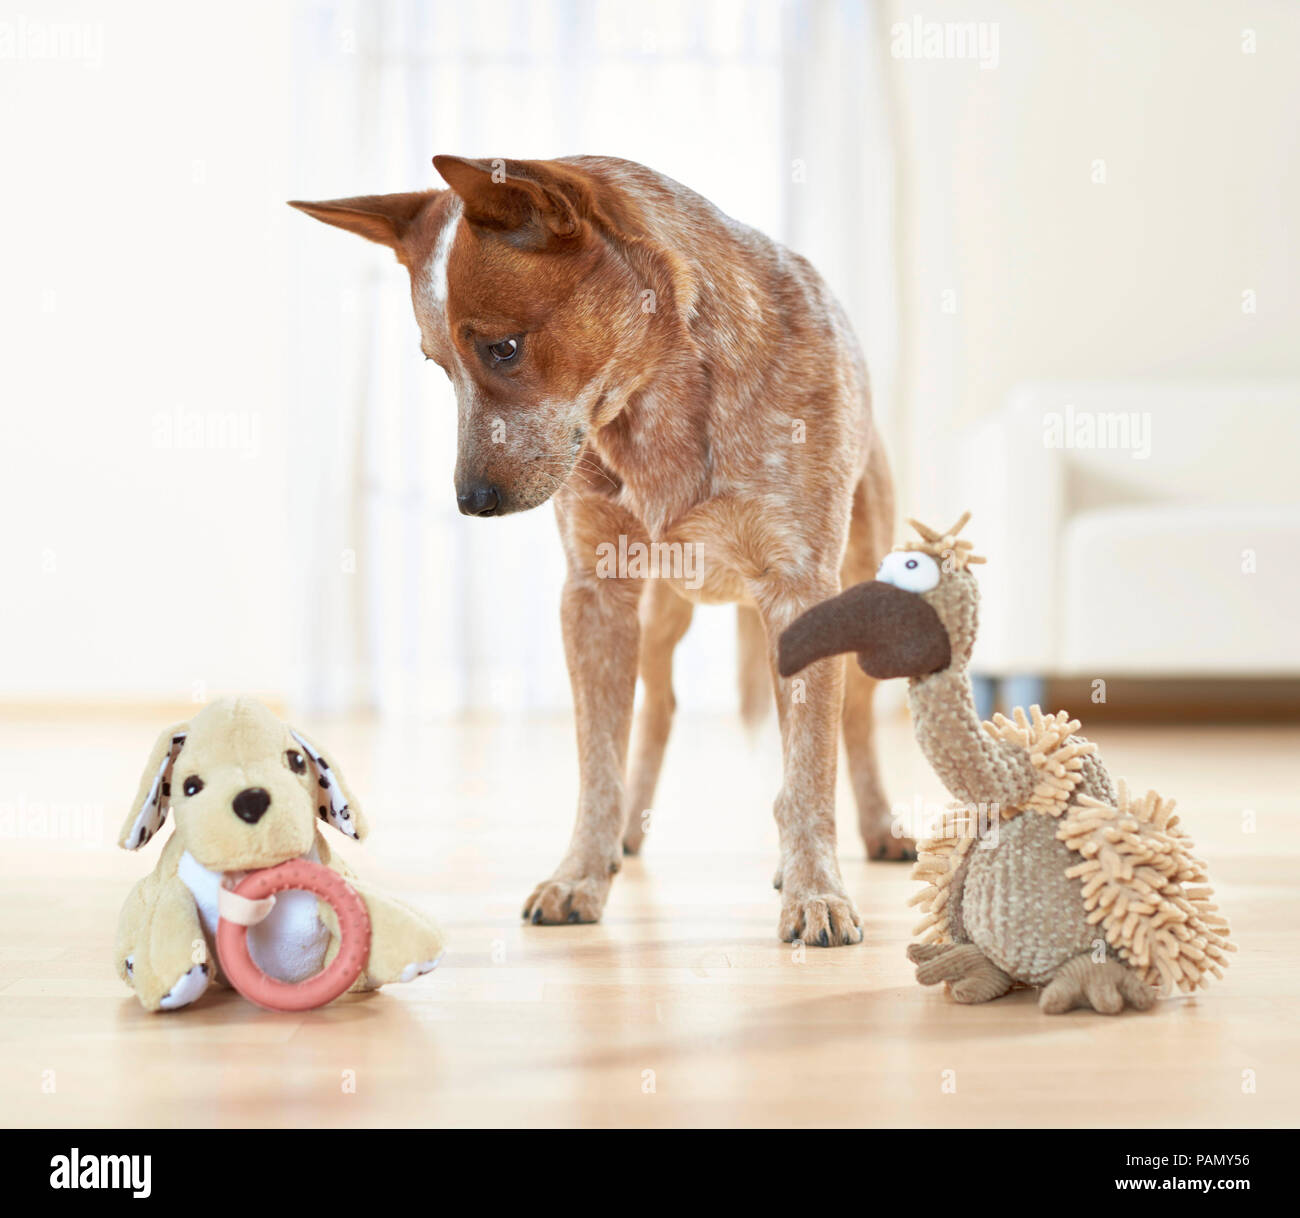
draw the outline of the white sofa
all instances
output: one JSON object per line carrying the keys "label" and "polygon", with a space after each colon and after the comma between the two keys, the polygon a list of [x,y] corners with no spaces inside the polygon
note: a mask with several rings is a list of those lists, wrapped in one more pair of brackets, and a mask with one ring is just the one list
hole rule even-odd
{"label": "white sofa", "polygon": [[967,530],[990,562],[979,570],[982,595],[981,625],[972,669],[983,678],[980,699],[987,702],[1001,682],[1004,705],[1034,701],[1047,677],[1300,676],[1300,384],[1029,384],[1012,393],[1005,408],[961,438],[956,480],[975,516]]}

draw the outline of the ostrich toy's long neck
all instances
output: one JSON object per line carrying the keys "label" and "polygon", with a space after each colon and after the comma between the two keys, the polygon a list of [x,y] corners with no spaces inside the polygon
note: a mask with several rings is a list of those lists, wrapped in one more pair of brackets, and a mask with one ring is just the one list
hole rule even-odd
{"label": "ostrich toy's long neck", "polygon": [[919,746],[937,775],[955,798],[963,803],[1008,808],[1019,807],[1036,786],[1033,768],[1026,752],[985,732],[977,712],[966,667],[953,667],[909,681],[909,697],[915,733]]}

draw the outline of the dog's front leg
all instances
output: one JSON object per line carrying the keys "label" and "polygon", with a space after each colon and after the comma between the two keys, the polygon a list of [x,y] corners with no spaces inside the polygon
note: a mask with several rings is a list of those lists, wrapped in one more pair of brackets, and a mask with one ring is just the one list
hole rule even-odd
{"label": "dog's front leg", "polygon": [[594,922],[600,918],[613,875],[621,864],[624,775],[635,693],[639,640],[638,606],[643,581],[595,577],[590,570],[571,570],[562,599],[563,636],[573,693],[579,753],[580,787],[577,820],[567,853],[551,877],[536,887],[524,907],[522,915],[535,923]]}
{"label": "dog's front leg", "polygon": [[776,662],[777,641],[785,627],[806,608],[836,591],[837,585],[828,583],[825,589],[793,589],[776,585],[763,586],[757,596],[767,635],[783,744],[784,780],[774,808],[781,840],[780,882],[782,901],[778,932],[781,939],[825,947],[858,943],[862,937],[861,921],[842,883],[836,851],[835,794],[838,731],[843,697],[844,663],[842,656],[817,662],[790,680],[779,677]]}

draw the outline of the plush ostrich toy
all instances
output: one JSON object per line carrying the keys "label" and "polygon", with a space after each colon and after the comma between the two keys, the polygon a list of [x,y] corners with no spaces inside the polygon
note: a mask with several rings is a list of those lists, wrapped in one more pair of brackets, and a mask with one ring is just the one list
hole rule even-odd
{"label": "plush ostrich toy", "polygon": [[1212,903],[1204,869],[1169,802],[1152,791],[1135,799],[1121,781],[1117,790],[1096,752],[1064,711],[1045,717],[1038,707],[982,723],[976,713],[967,669],[976,633],[979,588],[968,566],[982,561],[958,535],[970,513],[944,533],[910,522],[922,537],[887,554],[874,581],[860,584],[802,614],[780,638],[779,669],[786,678],[822,657],[854,651],[862,669],[875,678],[906,677],[917,743],[957,803],[933,837],[921,843],[914,877],[927,885],[912,901],[927,912],[908,954],[921,984],[947,983],[954,1000],[966,1003],[990,1001],[1018,985],[1041,986],[1040,1009],[1055,1014],[1082,1005],[1104,1013],[1152,1007],[1160,993],[1194,990],[1227,965],[1228,925]]}

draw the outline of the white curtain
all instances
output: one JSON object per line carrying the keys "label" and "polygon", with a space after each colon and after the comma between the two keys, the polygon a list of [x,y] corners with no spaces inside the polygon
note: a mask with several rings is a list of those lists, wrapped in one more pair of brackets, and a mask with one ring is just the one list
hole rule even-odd
{"label": "white curtain", "polygon": [[[437,152],[526,158],[597,152],[642,161],[696,188],[727,212],[791,244],[818,264],[851,311],[872,363],[879,414],[889,417],[894,360],[891,168],[883,99],[882,35],[870,0],[661,0],[504,0],[490,6],[397,0],[375,3],[305,0],[298,10],[294,93],[298,195],[307,199],[440,186],[430,159]],[[570,705],[557,616],[563,566],[551,509],[483,522],[458,516],[452,488],[456,427],[451,392],[440,371],[421,360],[404,272],[386,251],[304,219],[292,254],[299,361],[295,417],[302,434],[303,480],[294,508],[303,586],[313,590],[303,608],[300,702],[317,711],[371,708],[390,713],[429,715],[472,709],[553,710]],[[683,705],[714,710],[734,706],[733,612],[701,610],[679,653],[678,684]]]}

